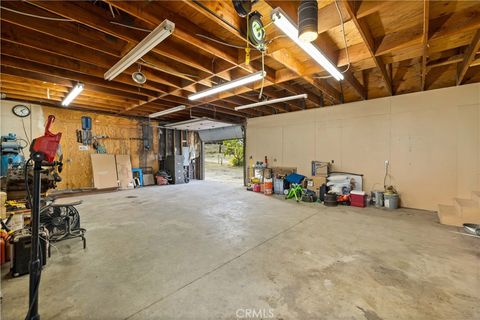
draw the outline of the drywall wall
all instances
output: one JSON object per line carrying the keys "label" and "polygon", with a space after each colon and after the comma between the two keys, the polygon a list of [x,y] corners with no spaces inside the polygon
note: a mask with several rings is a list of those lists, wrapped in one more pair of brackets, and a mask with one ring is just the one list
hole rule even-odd
{"label": "drywall wall", "polygon": [[[22,139],[30,140],[43,134],[45,122],[51,113],[57,118],[51,130],[53,133],[62,132],[61,144],[64,157],[64,169],[61,175],[63,180],[58,185],[58,189],[72,189],[93,187],[93,177],[90,158],[90,154],[95,152],[91,146],[86,150],[81,150],[81,144],[76,142],[76,130],[81,128],[81,116],[88,116],[92,118],[92,131],[94,135],[105,135],[110,138],[101,140],[109,154],[127,154],[131,156],[132,167],[152,167],[155,173],[158,169],[157,157],[158,151],[157,127],[153,131],[153,149],[147,152],[143,151],[141,124],[138,120],[88,112],[77,111],[61,108],[54,108],[31,104],[27,104],[32,111],[31,116],[23,119],[15,116],[10,109],[19,102],[1,100],[1,109],[0,134],[4,135],[10,132],[15,133]],[[28,156],[28,147],[24,152]]]}
{"label": "drywall wall", "polygon": [[438,203],[450,203],[455,196],[470,198],[471,190],[480,190],[480,83],[358,102],[322,108],[250,119],[247,125],[247,157],[252,156],[254,161],[262,161],[267,155],[272,166],[297,166],[299,173],[310,175],[310,160],[334,161],[333,169],[365,174],[364,187],[366,191],[383,188],[385,159],[390,161],[390,174],[387,178],[387,184],[395,186],[401,194],[403,206],[423,209],[436,210]]}

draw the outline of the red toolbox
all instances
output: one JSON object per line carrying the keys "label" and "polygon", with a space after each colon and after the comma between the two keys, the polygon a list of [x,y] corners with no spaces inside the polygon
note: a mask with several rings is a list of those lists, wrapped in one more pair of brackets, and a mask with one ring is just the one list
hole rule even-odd
{"label": "red toolbox", "polygon": [[354,190],[350,192],[350,198],[351,206],[359,207],[363,207],[362,208],[366,206],[366,199],[367,197],[364,191],[356,191]]}

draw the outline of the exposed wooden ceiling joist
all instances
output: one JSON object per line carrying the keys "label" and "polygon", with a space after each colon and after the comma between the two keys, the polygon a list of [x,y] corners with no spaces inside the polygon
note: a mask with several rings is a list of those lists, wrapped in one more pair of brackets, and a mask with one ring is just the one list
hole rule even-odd
{"label": "exposed wooden ceiling joist", "polygon": [[464,54],[464,57],[462,61],[458,66],[457,79],[457,85],[461,84],[468,69],[477,52],[479,51],[480,45],[480,29],[478,30],[477,30],[473,38],[471,43],[466,50]]}
{"label": "exposed wooden ceiling joist", "polygon": [[[191,112],[201,115],[218,116],[238,123],[246,118],[347,102],[471,82],[480,81],[475,74],[480,64],[478,53],[478,34],[480,27],[480,2],[461,1],[454,3],[424,0],[405,2],[385,1],[337,1],[345,24],[346,48],[340,20],[335,1],[319,2],[319,40],[316,44],[342,70],[348,69],[343,84],[324,77],[328,74],[289,39],[273,26],[267,28],[267,41],[271,41],[265,60],[266,79],[263,96],[271,99],[291,94],[309,93],[307,102],[295,101],[236,112],[233,107],[259,101],[260,82],[193,102],[186,99],[190,94],[262,69],[261,56],[256,50],[252,50],[250,66],[245,64],[245,21],[236,14],[230,1],[219,2],[202,0],[165,2],[139,1],[109,1],[117,10],[114,17],[104,2],[83,1],[53,2],[33,1],[3,1],[1,13],[1,87],[9,96],[28,101],[57,104],[77,81],[85,82],[85,91],[78,99],[78,108],[90,108],[127,115],[142,116],[181,104],[187,105],[187,110],[166,116],[165,120],[173,121],[188,118]],[[174,33],[113,81],[105,81],[102,75],[164,19],[169,19],[177,25]],[[272,8],[279,6],[292,18],[296,18],[298,1],[260,0],[253,7],[263,15],[263,22],[268,25]],[[137,70],[139,64],[149,80],[140,87],[131,80],[131,73]],[[47,18],[61,18],[69,21],[52,21]],[[240,45],[236,49],[225,44]]]}

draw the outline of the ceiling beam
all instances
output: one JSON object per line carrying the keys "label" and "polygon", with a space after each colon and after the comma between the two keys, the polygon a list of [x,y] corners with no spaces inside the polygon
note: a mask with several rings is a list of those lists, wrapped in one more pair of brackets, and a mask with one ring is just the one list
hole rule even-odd
{"label": "ceiling beam", "polygon": [[[24,15],[6,10],[2,10],[1,20],[4,21],[49,35],[59,38],[117,57],[122,56],[122,50],[127,43],[125,40],[108,35],[95,29],[86,28],[74,22],[56,21],[32,18],[28,18]],[[22,1],[4,1],[2,6],[27,14],[42,16],[54,15],[42,9]]]}
{"label": "ceiling beam", "polygon": [[462,82],[467,71],[470,65],[474,59],[476,54],[479,50],[480,46],[480,29],[478,30],[477,30],[472,40],[472,41],[465,51],[463,61],[458,65],[457,70],[457,77],[456,84],[458,85],[462,84]]}
{"label": "ceiling beam", "polygon": [[[305,64],[290,55],[288,50],[279,47],[278,51],[269,50],[269,55],[277,61],[293,71],[297,73],[298,77],[303,77],[306,81],[315,86],[325,94],[338,103],[340,102],[340,93],[326,82],[319,86],[317,81],[315,81],[312,75],[319,72],[324,72],[324,69],[315,62],[311,67],[304,67]],[[294,19],[297,15],[297,3],[291,3],[283,1],[276,1],[266,0],[266,5],[269,7],[270,11],[275,7],[279,7],[290,17]],[[315,43],[317,45],[324,55],[332,61],[336,61],[337,57],[333,57],[333,52],[329,43],[332,42],[326,33],[322,33]],[[345,79],[354,89],[362,99],[366,99],[366,91],[354,76],[350,70],[344,72]],[[318,11],[322,11],[329,12],[329,16],[333,11],[337,26],[340,24],[340,19],[334,3],[331,3],[327,9],[323,8]],[[349,18],[350,14],[346,11],[343,16]],[[333,21],[330,23],[334,23],[332,17],[328,16],[327,21]],[[324,22],[319,19],[319,26]]]}
{"label": "ceiling beam", "polygon": [[[82,74],[88,77],[96,77],[98,81],[103,81],[113,83],[120,83],[131,87],[131,90],[138,90],[140,87],[134,83],[130,76],[123,74],[119,75],[112,81],[107,81],[103,79],[103,74],[107,69],[99,67],[93,64],[83,63],[73,59],[56,55],[52,53],[48,54],[32,48],[26,48],[18,50],[17,47],[7,42],[2,42],[2,57],[10,56],[13,60],[19,58],[23,61],[30,61],[35,63],[39,63],[53,67]],[[152,81],[143,85],[141,89],[146,89],[156,93],[154,95],[167,92],[170,88],[164,84],[163,84]]]}
{"label": "ceiling beam", "polygon": [[[75,2],[69,1],[65,2],[57,1],[30,1],[30,3],[38,7],[85,25],[89,27],[100,31],[112,36],[134,44],[136,44],[148,34],[147,32],[136,30],[111,23],[103,17],[104,13],[91,2]],[[183,63],[208,73],[211,73],[209,68],[206,67],[210,62],[208,58],[197,53],[197,54],[179,47],[175,43],[168,41],[168,45],[158,46],[151,50],[161,55]],[[172,35],[178,31],[176,29]]]}
{"label": "ceiling beam", "polygon": [[[51,50],[59,52],[67,45],[71,48],[75,48],[74,53],[95,56],[98,60],[101,56],[105,61],[109,61],[109,67],[113,66],[122,55],[122,51],[116,46],[109,45],[111,42],[120,43],[124,46],[126,42],[120,39],[115,38],[97,30],[83,27],[80,29],[77,23],[43,21],[40,19],[25,19],[24,16],[4,10],[2,13],[2,38],[4,39],[4,29],[8,26],[5,21],[17,27],[8,29],[9,33],[14,33],[17,40],[26,39],[34,46],[40,48],[48,47]],[[189,81],[193,81],[200,76],[206,77],[209,74],[186,65],[169,58],[150,52],[142,58],[145,62],[139,60],[139,64],[146,66]],[[21,7],[15,9],[26,13],[39,14],[45,14],[45,11],[25,3],[19,2],[9,2]],[[55,43],[59,45],[50,45],[50,42]],[[43,41],[43,39],[48,39],[48,41]],[[32,33],[30,30],[37,31]]]}
{"label": "ceiling beam", "polygon": [[138,94],[145,95],[151,97],[156,97],[160,94],[158,92],[137,87],[118,82],[107,81],[103,79],[93,76],[56,67],[22,59],[2,55],[2,66],[8,66],[14,68],[58,77],[76,82],[81,82],[85,84],[90,84],[128,92]]}
{"label": "ceiling beam", "polygon": [[198,33],[204,33],[206,32],[190,21],[181,17],[177,14],[171,12],[160,6],[155,2],[135,2],[122,1],[122,2],[107,0],[106,2],[119,9],[135,17],[155,26],[165,19],[168,19],[175,22],[175,29],[171,36],[172,37],[183,41],[196,48],[210,53],[217,57],[226,61],[234,65],[237,63],[237,55],[236,50],[210,42],[204,41],[206,40],[196,35]]}
{"label": "ceiling beam", "polygon": [[423,27],[422,42],[423,50],[421,66],[421,91],[425,90],[426,77],[427,71],[427,66],[428,46],[429,24],[429,7],[430,1],[428,0],[424,0],[423,3]]}
{"label": "ceiling beam", "polygon": [[387,91],[389,95],[393,94],[391,79],[387,72],[386,67],[381,58],[375,55],[376,48],[374,39],[369,28],[367,24],[364,20],[357,19],[356,12],[354,7],[355,3],[351,1],[343,1],[340,3],[345,7],[362,38],[374,61],[377,68],[379,68],[381,75]]}
{"label": "ceiling beam", "polygon": [[[16,77],[21,77],[24,81],[28,81],[28,79],[59,85],[66,87],[71,88],[75,85],[75,82],[67,79],[50,75],[35,72],[31,70],[26,70],[9,67],[10,66],[1,65],[0,68],[2,75],[8,75]],[[137,102],[147,100],[147,96],[136,94],[131,93],[116,89],[113,89],[96,85],[93,85],[89,83],[84,83],[85,89],[105,94],[110,95],[132,99],[136,100]]]}

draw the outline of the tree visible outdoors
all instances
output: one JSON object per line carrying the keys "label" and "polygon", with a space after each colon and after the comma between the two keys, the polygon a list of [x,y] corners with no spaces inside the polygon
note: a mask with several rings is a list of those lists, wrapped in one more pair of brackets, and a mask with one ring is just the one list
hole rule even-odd
{"label": "tree visible outdoors", "polygon": [[234,139],[230,140],[227,140],[223,141],[223,152],[225,156],[229,156],[231,157],[230,162],[232,166],[241,166],[243,165],[244,157],[243,140],[239,139]]}

